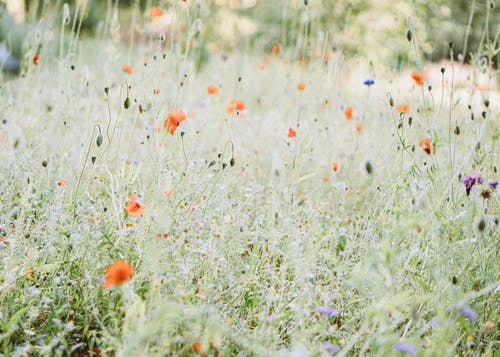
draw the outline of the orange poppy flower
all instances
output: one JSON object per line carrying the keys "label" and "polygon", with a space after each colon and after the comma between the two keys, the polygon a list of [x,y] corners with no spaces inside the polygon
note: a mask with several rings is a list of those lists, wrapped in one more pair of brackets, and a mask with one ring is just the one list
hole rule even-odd
{"label": "orange poppy flower", "polygon": [[411,75],[412,79],[415,81],[416,85],[421,86],[423,85],[423,77],[420,73],[416,72],[412,72]]}
{"label": "orange poppy flower", "polygon": [[164,14],[164,12],[159,8],[155,6],[152,6],[150,10],[150,16],[154,18],[163,16]]}
{"label": "orange poppy flower", "polygon": [[67,180],[61,179],[57,182],[58,187],[59,186],[65,186],[69,185],[69,182],[65,181]]}
{"label": "orange poppy flower", "polygon": [[355,128],[358,133],[360,133],[362,129],[362,125],[359,123],[355,123]]}
{"label": "orange poppy flower", "polygon": [[142,216],[144,213],[144,207],[138,199],[134,194],[130,194],[130,199],[126,207],[127,213],[132,216],[137,217]]}
{"label": "orange poppy flower", "polygon": [[131,74],[133,73],[133,69],[130,65],[126,64],[122,66],[122,71],[127,72],[125,73]]}
{"label": "orange poppy flower", "polygon": [[106,272],[106,279],[103,285],[104,288],[108,288],[112,286],[119,285],[131,279],[134,273],[133,268],[129,263],[124,260],[118,260],[109,266]]}
{"label": "orange poppy flower", "polygon": [[160,93],[160,89],[158,88],[154,88],[153,90],[153,94],[156,95],[158,95]]}
{"label": "orange poppy flower", "polygon": [[280,44],[273,44],[271,48],[271,52],[275,55],[279,55],[281,50],[280,46],[278,45]]}
{"label": "orange poppy flower", "polygon": [[423,139],[418,143],[419,147],[423,147],[423,150],[429,155],[435,150],[431,150],[432,148],[432,144],[431,139],[427,138],[428,139]]}
{"label": "orange poppy flower", "polygon": [[238,99],[234,99],[230,101],[229,105],[226,110],[228,114],[231,114],[240,115],[244,114],[245,108],[245,102],[242,100]]}
{"label": "orange poppy flower", "polygon": [[401,104],[397,105],[396,110],[401,113],[403,112],[407,114],[409,114],[410,108],[409,110],[409,106],[406,102],[405,104]]}
{"label": "orange poppy flower", "polygon": [[34,65],[38,65],[39,63],[39,56],[36,52],[33,57],[33,63]]}
{"label": "orange poppy flower", "polygon": [[163,194],[168,195],[172,195],[174,192],[174,190],[172,189],[167,189],[163,191]]}
{"label": "orange poppy flower", "polygon": [[165,121],[165,129],[170,132],[170,135],[174,135],[174,133],[179,125],[186,119],[186,115],[185,114],[182,110],[178,109],[174,109],[172,110],[171,110],[167,117]]}
{"label": "orange poppy flower", "polygon": [[301,91],[305,90],[306,86],[306,84],[302,82],[300,82],[299,84],[298,82],[297,88],[300,92]]}
{"label": "orange poppy flower", "polygon": [[219,92],[219,88],[215,85],[209,85],[207,88],[208,94],[214,95],[218,93]]}
{"label": "orange poppy flower", "polygon": [[347,120],[352,120],[352,107],[347,107],[344,112],[344,114]]}
{"label": "orange poppy flower", "polygon": [[201,343],[197,341],[196,341],[192,343],[192,348],[197,354],[201,354],[203,353],[203,349]]}
{"label": "orange poppy flower", "polygon": [[328,177],[323,177],[323,182],[327,182],[327,183],[332,181],[332,179]]}
{"label": "orange poppy flower", "polygon": [[422,231],[422,227],[417,227],[416,230],[418,234],[419,232],[419,235]]}
{"label": "orange poppy flower", "polygon": [[289,128],[288,133],[288,138],[292,138],[296,137],[296,133],[294,129],[293,128]]}
{"label": "orange poppy flower", "polygon": [[339,167],[340,167],[340,163],[338,161],[334,161],[336,162],[333,162],[332,167],[335,172],[338,171]]}

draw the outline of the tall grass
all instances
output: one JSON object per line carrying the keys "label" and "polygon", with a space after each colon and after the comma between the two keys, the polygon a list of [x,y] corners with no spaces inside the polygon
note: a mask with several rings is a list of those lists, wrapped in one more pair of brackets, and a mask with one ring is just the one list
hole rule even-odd
{"label": "tall grass", "polygon": [[[171,17],[168,31],[134,32],[134,42],[120,42],[120,34],[129,32],[128,23],[121,23],[117,2],[109,2],[99,39],[78,37],[85,7],[69,9],[62,21],[41,23],[27,39],[25,67],[21,78],[1,82],[0,173],[0,350],[3,355],[140,355],[327,355],[338,349],[338,355],[494,355],[498,349],[499,273],[498,188],[493,187],[498,175],[499,104],[493,90],[477,93],[471,80],[463,85],[473,93],[468,97],[458,96],[453,74],[460,69],[455,56],[436,82],[431,76],[419,87],[409,73],[422,72],[430,65],[422,60],[419,33],[412,24],[399,35],[417,65],[399,73],[383,65],[332,51],[328,30],[319,35],[310,29],[322,29],[312,16],[315,4],[283,6],[283,14],[298,25],[291,44],[271,53],[271,44],[282,42],[289,33],[270,34],[268,41],[254,43],[237,16],[231,47],[204,21],[221,9],[214,4],[176,1],[164,9],[165,17],[152,19],[135,5],[132,16],[147,29]],[[133,278],[113,288],[103,288],[107,267],[120,258],[133,264]],[[171,110],[179,108],[188,115],[172,136],[163,128]],[[131,193],[137,195],[146,213],[134,218],[125,209]],[[227,113],[232,99],[244,100],[245,111]],[[467,195],[464,178],[482,174],[483,184],[478,179]],[[485,47],[499,48],[486,34]],[[218,86],[218,94],[207,93],[210,84]],[[352,120],[345,118],[345,108],[352,107]],[[362,84],[367,78],[376,81],[371,87]],[[133,68],[131,75],[121,69],[127,64]],[[251,8],[241,15],[252,19]],[[408,104],[408,114],[398,105]],[[286,135],[292,127],[297,137]]]}

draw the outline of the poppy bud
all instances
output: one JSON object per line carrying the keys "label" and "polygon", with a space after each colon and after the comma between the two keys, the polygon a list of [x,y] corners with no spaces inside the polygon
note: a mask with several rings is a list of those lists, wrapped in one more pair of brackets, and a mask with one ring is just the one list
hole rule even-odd
{"label": "poppy bud", "polygon": [[103,138],[102,134],[100,134],[97,136],[96,143],[97,147],[100,147],[101,146],[103,142]]}
{"label": "poppy bud", "polygon": [[414,118],[410,117],[409,116],[408,121],[409,126],[413,125],[412,124],[412,121],[413,119]]}
{"label": "poppy bud", "polygon": [[43,160],[42,162],[42,166],[45,167],[49,166],[48,165],[48,161],[47,160]]}
{"label": "poppy bud", "polygon": [[307,6],[308,4],[308,0],[304,0],[304,5]]}
{"label": "poppy bud", "polygon": [[130,107],[130,101],[129,97],[127,97],[124,102],[124,106],[126,110],[127,109]]}
{"label": "poppy bud", "polygon": [[235,159],[233,158],[232,157],[230,161],[230,165],[232,168],[235,164]]}
{"label": "poppy bud", "polygon": [[94,156],[91,157],[92,164],[95,164],[96,161],[96,157]]}
{"label": "poppy bud", "polygon": [[104,90],[106,95],[109,95],[109,87],[105,87]]}
{"label": "poppy bud", "polygon": [[212,167],[211,166],[215,165],[216,161],[215,163],[215,160],[213,160],[209,163],[208,167]]}
{"label": "poppy bud", "polygon": [[494,1],[490,1],[490,10],[494,10],[495,8],[495,2]]}
{"label": "poppy bud", "polygon": [[392,97],[390,97],[389,103],[391,107],[394,107],[394,101]]}
{"label": "poppy bud", "polygon": [[487,99],[485,99],[484,104],[485,107],[488,108],[490,103],[491,102]]}
{"label": "poppy bud", "polygon": [[408,30],[406,36],[407,39],[410,43],[412,39],[412,34],[411,30]]}
{"label": "poppy bud", "polygon": [[481,232],[485,230],[486,226],[486,222],[485,222],[484,218],[481,218],[480,222],[479,220],[478,226],[477,226],[479,231]]}
{"label": "poppy bud", "polygon": [[444,74],[445,72],[445,67],[442,67],[441,69],[441,73]]}
{"label": "poppy bud", "polygon": [[455,286],[458,282],[458,280],[456,276],[453,276],[452,278],[452,282]]}
{"label": "poppy bud", "polygon": [[222,165],[222,169],[226,169],[227,165],[227,163],[223,163]]}
{"label": "poppy bud", "polygon": [[373,166],[372,166],[371,162],[367,161],[365,165],[365,168],[368,174],[372,174],[373,170]]}
{"label": "poppy bud", "polygon": [[453,47],[453,42],[450,41],[448,44],[450,49],[454,48]]}
{"label": "poppy bud", "polygon": [[486,111],[482,111],[481,116],[482,114],[483,119],[486,119]]}
{"label": "poppy bud", "polygon": [[459,135],[460,133],[460,129],[458,125],[457,125],[454,131],[455,135]]}

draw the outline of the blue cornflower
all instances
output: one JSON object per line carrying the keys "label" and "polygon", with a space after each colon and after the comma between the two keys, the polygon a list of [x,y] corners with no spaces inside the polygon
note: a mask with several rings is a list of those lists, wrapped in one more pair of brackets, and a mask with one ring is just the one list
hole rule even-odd
{"label": "blue cornflower", "polygon": [[339,310],[338,309],[334,307],[330,307],[322,306],[323,307],[319,307],[315,308],[315,311],[324,316],[328,316],[330,317],[335,316],[339,314]]}
{"label": "blue cornflower", "polygon": [[332,344],[333,343],[328,342],[324,342],[322,345],[323,348],[325,348],[327,352],[334,354],[340,351],[340,346]]}
{"label": "blue cornflower", "polygon": [[462,307],[459,312],[460,315],[468,319],[470,323],[474,323],[476,319],[476,314],[474,310],[469,306],[465,305],[467,306]]}
{"label": "blue cornflower", "polygon": [[496,180],[494,181],[489,182],[488,186],[492,189],[495,190],[498,185],[498,181]]}
{"label": "blue cornflower", "polygon": [[417,352],[417,347],[412,344],[402,342],[398,342],[393,345],[395,350],[404,354],[411,355],[415,355]]}
{"label": "blue cornflower", "polygon": [[368,79],[364,81],[363,84],[369,87],[373,85],[374,85],[375,81],[372,79]]}

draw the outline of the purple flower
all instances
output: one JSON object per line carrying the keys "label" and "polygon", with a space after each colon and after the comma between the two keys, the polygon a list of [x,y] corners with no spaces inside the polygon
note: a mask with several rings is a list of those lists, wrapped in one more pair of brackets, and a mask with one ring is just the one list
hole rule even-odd
{"label": "purple flower", "polygon": [[333,343],[328,342],[324,342],[322,345],[323,348],[327,350],[326,351],[330,353],[335,354],[340,351],[340,346],[332,344]]}
{"label": "purple flower", "polygon": [[474,323],[476,319],[476,314],[474,310],[469,306],[466,305],[460,309],[459,314],[460,315],[468,319],[470,323]]}
{"label": "purple flower", "polygon": [[372,79],[368,79],[364,81],[363,84],[369,87],[375,83],[376,82]]}
{"label": "purple flower", "polygon": [[417,347],[412,344],[402,342],[398,342],[393,345],[395,350],[404,354],[411,355],[415,355],[417,352]]}
{"label": "purple flower", "polygon": [[492,189],[495,190],[498,185],[498,181],[496,180],[494,181],[489,182],[488,186]]}
{"label": "purple flower", "polygon": [[466,175],[463,180],[466,190],[466,194],[469,195],[472,188],[476,183],[478,184],[482,184],[484,181],[481,175],[479,174],[474,176],[475,175],[470,176]]}
{"label": "purple flower", "polygon": [[335,316],[339,314],[339,310],[338,309],[334,307],[330,307],[322,306],[323,307],[319,307],[315,308],[315,311],[320,314],[324,316],[328,316],[330,317]]}

